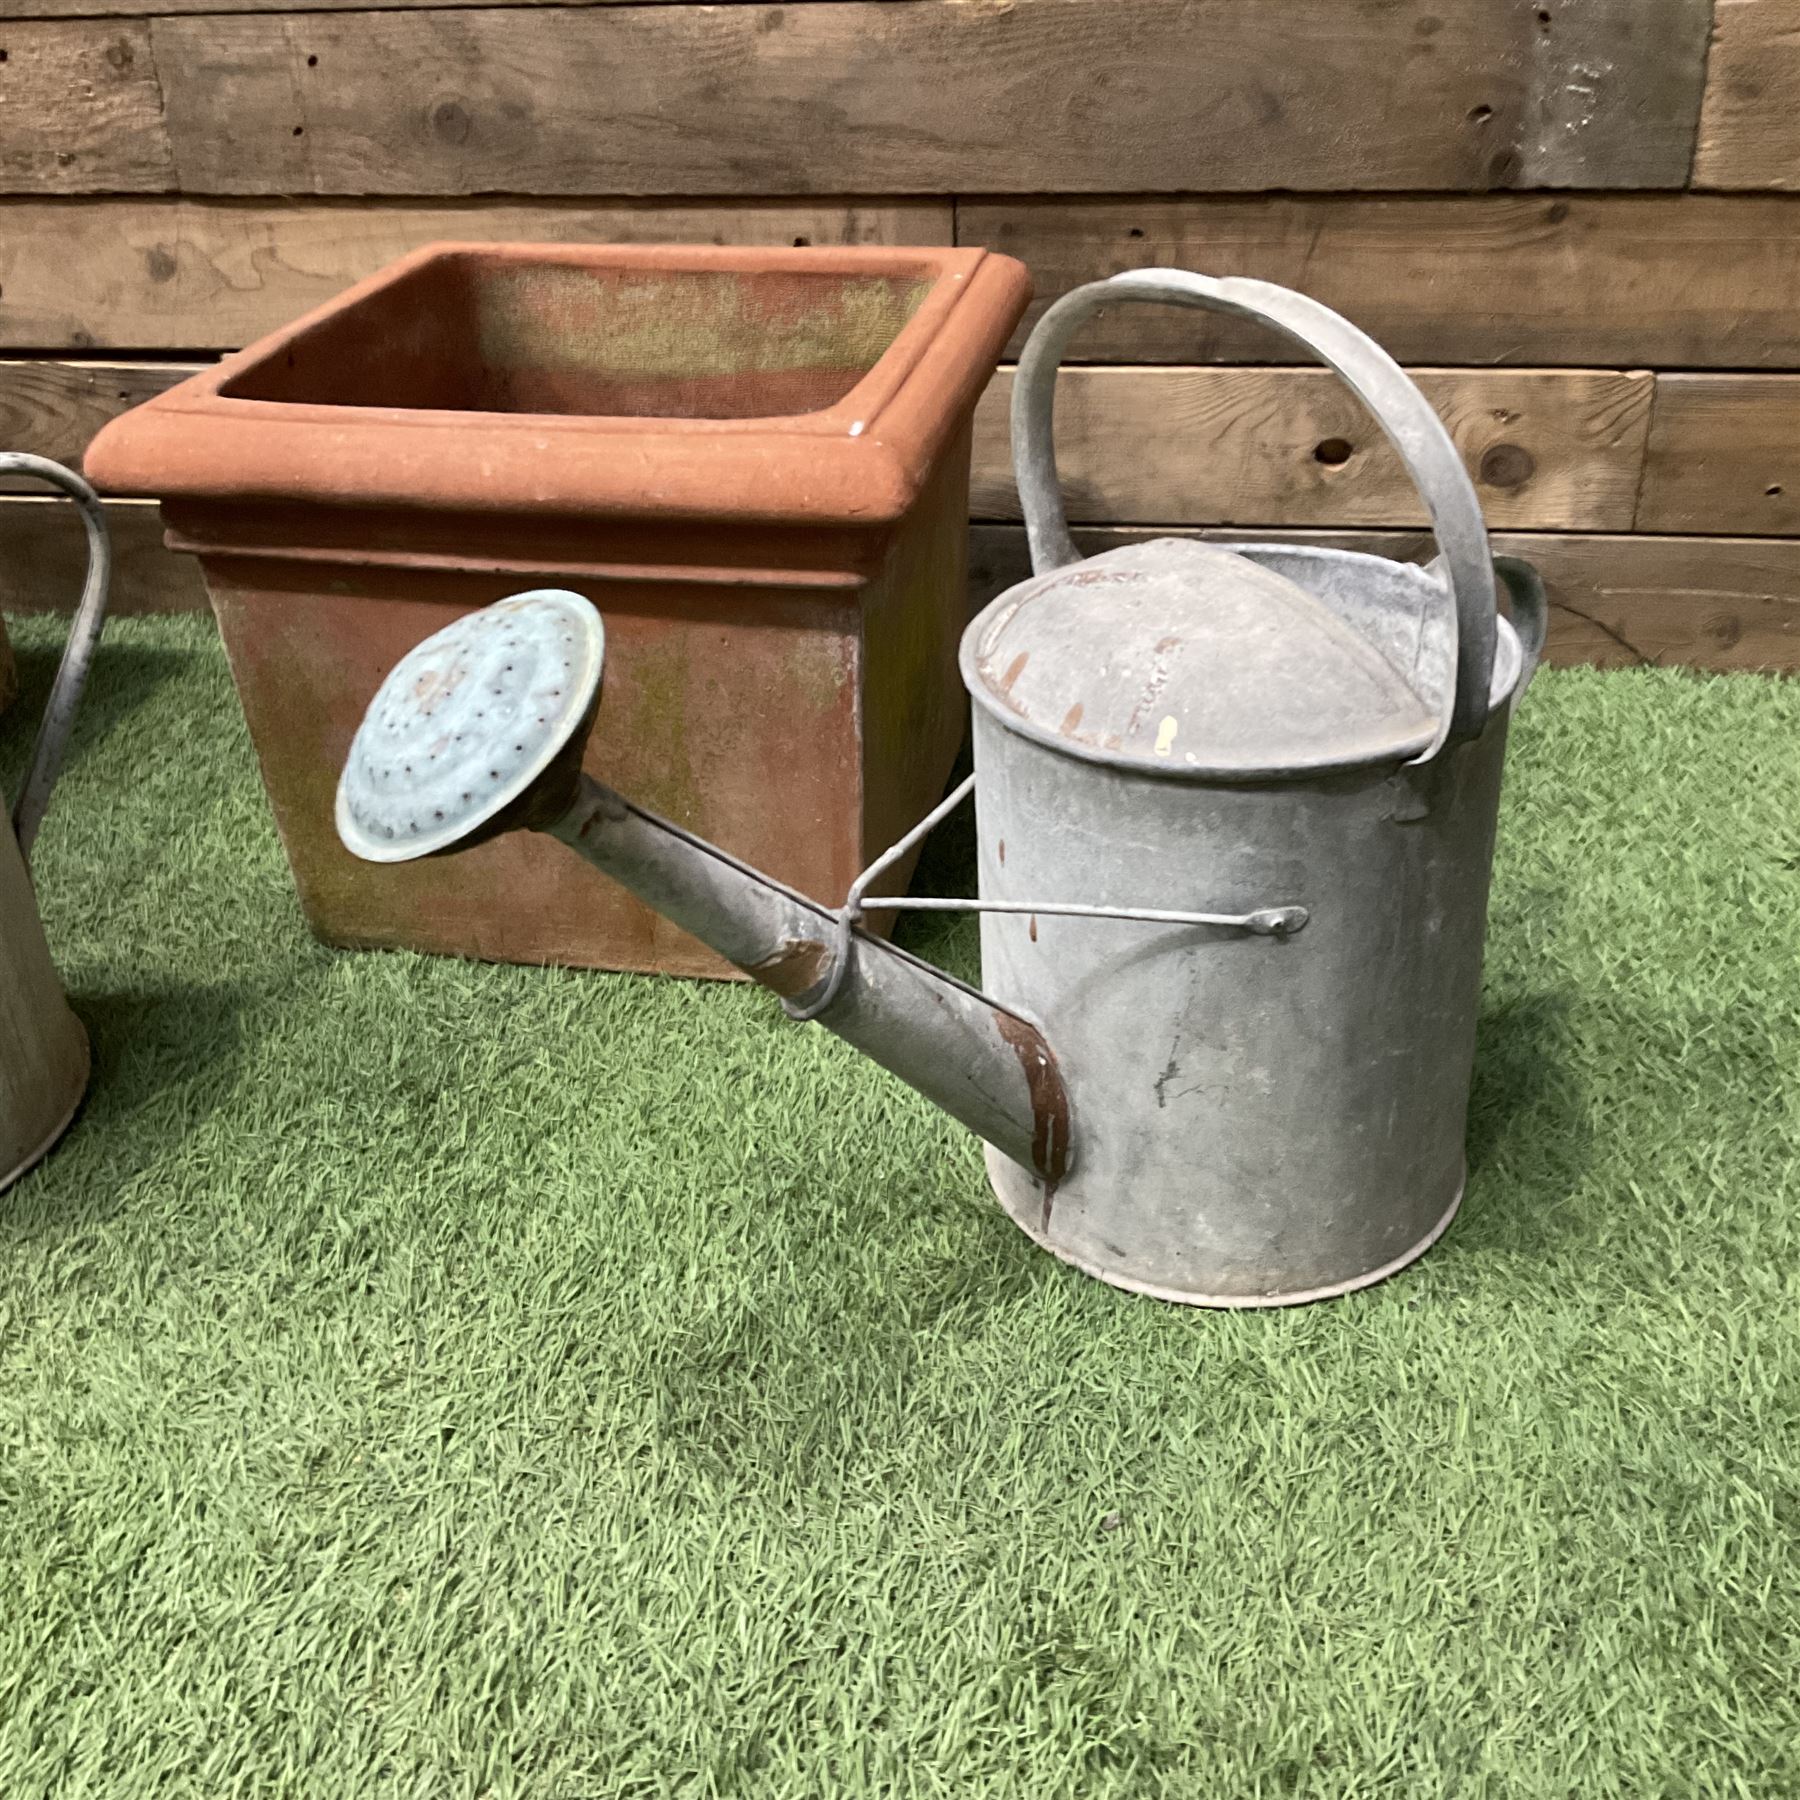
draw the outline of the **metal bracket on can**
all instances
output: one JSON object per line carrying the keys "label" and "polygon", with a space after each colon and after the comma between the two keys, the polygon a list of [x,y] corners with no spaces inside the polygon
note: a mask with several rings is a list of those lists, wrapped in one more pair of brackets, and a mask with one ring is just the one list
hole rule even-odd
{"label": "metal bracket on can", "polygon": [[1287,937],[1303,929],[1311,916],[1308,908],[1297,905],[1270,906],[1240,913],[1207,912],[1109,906],[1057,901],[1003,901],[959,897],[870,895],[868,891],[876,878],[895,865],[976,791],[976,777],[972,774],[954,789],[945,799],[858,875],[849,888],[844,905],[832,910],[835,928],[830,964],[823,984],[805,1001],[785,999],[781,1003],[790,1017],[801,1022],[815,1020],[829,1010],[841,991],[854,953],[854,929],[870,909],[917,911],[1035,914],[1241,930],[1258,935]]}

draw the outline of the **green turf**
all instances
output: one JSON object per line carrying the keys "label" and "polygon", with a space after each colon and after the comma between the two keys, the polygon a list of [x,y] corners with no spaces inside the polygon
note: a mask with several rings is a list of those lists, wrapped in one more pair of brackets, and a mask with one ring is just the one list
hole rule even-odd
{"label": "green turf", "polygon": [[[110,635],[37,866],[59,962],[98,1046],[92,1100],[60,1153],[0,1202],[0,1795],[178,1795],[1783,1795],[1800,1792],[1800,1404],[1800,684],[1655,673],[1544,675],[1518,721],[1498,864],[1466,1208],[1420,1266],[1362,1297],[1285,1313],[1197,1314],[1116,1294],[1030,1248],[988,1198],[975,1142],[851,1053],[749,990],[327,952],[303,930],[220,654],[198,622],[125,622]],[[31,694],[42,694],[54,631],[15,625]],[[971,973],[966,920],[913,940]],[[0,779],[17,776],[24,725],[0,725]]]}

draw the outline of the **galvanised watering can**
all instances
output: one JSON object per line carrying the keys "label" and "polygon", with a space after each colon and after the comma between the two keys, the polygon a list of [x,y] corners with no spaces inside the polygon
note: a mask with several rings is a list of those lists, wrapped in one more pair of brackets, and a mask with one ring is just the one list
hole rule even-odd
{"label": "galvanised watering can", "polygon": [[0,824],[0,1190],[46,1155],[70,1122],[86,1087],[90,1059],[86,1035],[68,1005],[51,962],[28,871],[27,860],[60,767],[94,649],[104,621],[110,569],[109,541],[100,502],[86,481],[58,464],[26,454],[0,454],[0,475],[24,475],[44,481],[75,500],[87,533],[88,563],[82,596],[20,795],[7,824]]}
{"label": "galvanised watering can", "polygon": [[[1492,560],[1476,496],[1447,432],[1403,370],[1345,320],[1301,295],[1258,282],[1152,269],[1079,288],[1045,313],[1023,355],[1012,400],[1015,458],[1035,574],[990,604],[965,634],[960,661],[973,704],[975,775],[828,908],[803,897],[582,775],[580,750],[601,689],[604,627],[585,598],[553,589],[518,596],[458,621],[401,660],[374,701],[354,742],[338,793],[338,830],[350,850],[373,861],[409,860],[522,825],[551,833],[781,996],[790,1014],[826,1024],[985,1138],[992,1185],[1015,1223],[1056,1256],[1117,1286],[1180,1302],[1232,1307],[1294,1304],[1367,1286],[1415,1259],[1445,1230],[1459,1202],[1490,869],[1507,725],[1543,644],[1545,594],[1524,564]],[[1430,512],[1441,555],[1429,569],[1337,550],[1160,539],[1081,560],[1066,530],[1051,444],[1054,373],[1074,331],[1097,307],[1133,299],[1217,309],[1268,324],[1329,363],[1363,399],[1400,453]],[[878,896],[878,877],[972,789],[978,809],[979,900]],[[857,927],[876,907],[979,909],[985,992],[966,986]],[[1511,591],[1512,622],[1496,614],[1497,571]]]}

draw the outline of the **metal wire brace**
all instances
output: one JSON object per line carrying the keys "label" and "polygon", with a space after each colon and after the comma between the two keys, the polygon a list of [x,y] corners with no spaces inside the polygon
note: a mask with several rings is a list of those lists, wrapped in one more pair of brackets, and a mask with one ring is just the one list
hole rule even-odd
{"label": "metal wire brace", "polygon": [[1258,935],[1287,936],[1302,929],[1310,918],[1308,908],[1294,905],[1267,907],[1241,913],[1206,912],[1107,906],[1068,902],[1008,901],[957,897],[871,896],[867,891],[876,878],[895,865],[976,791],[976,775],[971,775],[854,879],[842,906],[833,909],[834,929],[831,963],[823,984],[809,999],[782,1001],[789,1016],[802,1022],[817,1019],[831,1007],[841,992],[854,950],[854,931],[869,910],[1022,913],[1244,930]]}

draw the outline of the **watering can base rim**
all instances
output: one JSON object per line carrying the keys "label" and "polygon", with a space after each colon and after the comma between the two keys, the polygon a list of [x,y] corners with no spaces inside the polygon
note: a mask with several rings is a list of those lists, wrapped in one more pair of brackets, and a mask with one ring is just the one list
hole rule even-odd
{"label": "watering can base rim", "polygon": [[77,1023],[76,1029],[81,1050],[81,1073],[70,1103],[44,1138],[11,1169],[0,1173],[0,1193],[3,1193],[45,1159],[68,1131],[87,1096],[92,1070],[91,1045],[85,1029]]}
{"label": "watering can base rim", "polygon": [[1376,1285],[1407,1268],[1432,1248],[1449,1228],[1461,1206],[1466,1189],[1466,1174],[1458,1181],[1447,1208],[1420,1239],[1389,1262],[1340,1282],[1292,1292],[1248,1295],[1213,1295],[1141,1281],[1103,1266],[1049,1240],[1035,1223],[1008,1204],[1007,1186],[1019,1191],[1030,1214],[1037,1215],[1042,1204],[1040,1184],[989,1145],[984,1151],[992,1187],[1009,1219],[1036,1245],[1065,1264],[1116,1289],[1167,1302],[1213,1310],[1274,1309],[1339,1298]]}

